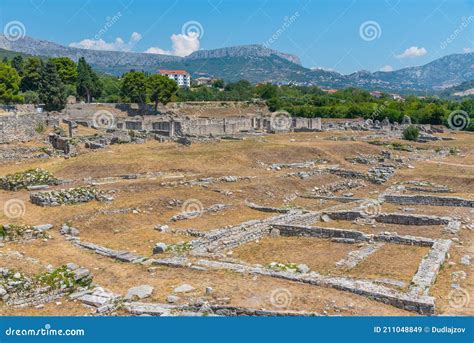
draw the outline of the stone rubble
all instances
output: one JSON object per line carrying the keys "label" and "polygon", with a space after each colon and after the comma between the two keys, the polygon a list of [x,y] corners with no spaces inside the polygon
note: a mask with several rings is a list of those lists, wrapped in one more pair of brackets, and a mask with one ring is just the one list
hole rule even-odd
{"label": "stone rubble", "polygon": [[366,258],[381,248],[385,243],[376,243],[374,244],[369,244],[358,249],[359,250],[350,251],[346,257],[336,263],[337,267],[345,269],[351,269],[355,267]]}
{"label": "stone rubble", "polygon": [[47,232],[49,230],[53,227],[51,224],[45,224],[33,226],[26,225],[7,224],[3,225],[0,225],[0,242],[23,242],[35,239],[46,239],[50,238]]}
{"label": "stone rubble", "polygon": [[7,305],[17,307],[32,307],[53,301],[69,293],[79,290],[87,289],[90,285],[92,280],[92,276],[89,270],[82,268],[73,264],[69,264],[47,272],[41,273],[33,277],[28,276],[16,271],[4,268],[0,268],[0,292],[2,301]]}
{"label": "stone rubble", "polygon": [[201,215],[205,213],[214,213],[222,211],[229,208],[230,207],[229,205],[221,204],[216,204],[209,207],[201,209],[203,210],[184,212],[180,213],[171,217],[171,221],[178,221],[196,218],[196,217]]}
{"label": "stone rubble", "polygon": [[36,192],[30,194],[30,199],[33,204],[41,206],[53,206],[68,205],[89,202],[93,200],[104,202],[109,202],[113,200],[113,197],[107,193],[96,189],[92,187],[78,187],[76,188],[64,189],[45,192]]}

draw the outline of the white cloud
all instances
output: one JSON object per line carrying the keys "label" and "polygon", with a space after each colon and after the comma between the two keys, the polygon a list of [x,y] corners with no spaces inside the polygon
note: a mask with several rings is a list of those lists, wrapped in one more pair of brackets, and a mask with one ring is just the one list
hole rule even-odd
{"label": "white cloud", "polygon": [[141,40],[142,36],[139,32],[133,32],[128,42],[125,42],[121,37],[117,37],[113,42],[107,42],[102,39],[94,40],[96,39],[85,39],[79,42],[74,42],[69,44],[70,47],[80,48],[87,49],[95,50],[118,51],[129,51],[133,48],[134,44]]}
{"label": "white cloud", "polygon": [[463,48],[463,52],[466,53],[470,53],[474,51],[472,48]]}
{"label": "white cloud", "polygon": [[384,66],[379,70],[385,72],[389,72],[394,70],[392,66],[390,65],[386,65]]}
{"label": "white cloud", "polygon": [[427,54],[427,50],[426,49],[422,47],[420,48],[416,46],[412,46],[404,51],[402,54],[398,55],[395,56],[398,58],[404,58],[419,57],[423,56]]}
{"label": "white cloud", "polygon": [[137,42],[141,40],[142,39],[142,35],[141,34],[137,32],[133,32],[131,36],[131,37],[130,41],[135,42]]}
{"label": "white cloud", "polygon": [[200,48],[199,34],[195,32],[190,32],[186,34],[174,34],[170,37],[172,44],[172,50],[165,50],[158,47],[151,47],[146,50],[145,53],[160,54],[171,55],[183,57],[188,55],[192,53]]}

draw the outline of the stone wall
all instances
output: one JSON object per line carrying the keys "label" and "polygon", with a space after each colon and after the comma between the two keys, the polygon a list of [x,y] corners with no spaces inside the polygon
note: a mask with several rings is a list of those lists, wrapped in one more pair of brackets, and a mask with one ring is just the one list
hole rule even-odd
{"label": "stone wall", "polygon": [[181,125],[182,133],[191,136],[203,136],[216,135],[237,134],[241,132],[253,131],[252,118],[238,117],[233,118],[202,118],[187,120],[181,120]]}
{"label": "stone wall", "polygon": [[[431,215],[412,214],[404,213],[380,213],[369,217],[377,222],[389,224],[410,225],[414,225],[421,226],[425,225],[429,226],[434,225],[446,225],[453,220],[449,217],[443,217]],[[339,210],[341,211],[323,212],[326,214],[333,220],[354,220],[359,218],[368,217],[363,211],[349,210]]]}
{"label": "stone wall", "polygon": [[315,227],[309,226],[285,225],[272,225],[280,231],[280,236],[293,236],[306,237],[329,238],[339,238],[352,239],[356,241],[368,241],[369,237],[362,232],[353,230],[348,230],[332,228]]}
{"label": "stone wall", "polygon": [[48,124],[46,115],[37,113],[30,113],[28,114],[20,114],[0,115],[0,144],[10,143],[16,141],[28,141],[34,138],[42,128],[46,127]]}
{"label": "stone wall", "polygon": [[474,207],[474,200],[466,199],[458,197],[446,197],[427,195],[395,195],[385,195],[384,197],[386,202],[390,203],[394,203],[404,205],[423,205],[442,206],[465,207]]}
{"label": "stone wall", "polygon": [[369,242],[373,241],[390,243],[395,244],[407,245],[426,246],[431,247],[436,241],[432,239],[428,238],[406,235],[405,236],[394,233],[383,233],[375,235],[371,234],[366,234],[360,231],[332,228],[311,226],[290,224],[274,224],[271,226],[279,230],[281,236],[296,236],[322,238],[330,238],[340,242],[348,242],[352,240],[354,242]]}
{"label": "stone wall", "polygon": [[73,120],[86,119],[91,119],[98,111],[107,111],[118,117],[150,115],[155,113],[153,105],[144,104],[146,105],[137,104],[115,103],[78,103],[76,104],[68,104],[63,112],[66,116]]}
{"label": "stone wall", "polygon": [[295,131],[304,131],[308,130],[321,131],[322,127],[321,118],[311,118],[295,117],[294,116],[292,125]]}
{"label": "stone wall", "polygon": [[165,106],[160,106],[158,110],[165,111],[171,111],[178,114],[183,115],[198,116],[202,117],[206,116],[208,117],[229,116],[227,115],[236,116],[240,116],[250,114],[256,114],[263,115],[270,114],[265,102],[266,101],[211,101],[205,102],[198,101],[194,102],[175,102],[169,103]]}

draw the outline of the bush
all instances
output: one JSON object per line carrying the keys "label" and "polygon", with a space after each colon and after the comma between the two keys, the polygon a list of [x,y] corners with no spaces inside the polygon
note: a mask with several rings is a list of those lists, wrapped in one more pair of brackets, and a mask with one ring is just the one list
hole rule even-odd
{"label": "bush", "polygon": [[406,140],[413,141],[417,141],[419,136],[419,129],[414,126],[410,126],[406,128],[405,128],[403,132],[403,138]]}

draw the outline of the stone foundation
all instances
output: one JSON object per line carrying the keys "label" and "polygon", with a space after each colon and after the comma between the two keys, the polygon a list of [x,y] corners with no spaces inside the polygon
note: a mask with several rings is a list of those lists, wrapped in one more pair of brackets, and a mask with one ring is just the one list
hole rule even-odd
{"label": "stone foundation", "polygon": [[385,202],[405,205],[423,205],[442,206],[465,207],[474,207],[474,200],[467,199],[458,197],[447,197],[428,195],[398,195],[388,194],[384,196]]}

